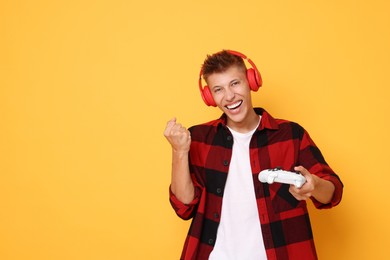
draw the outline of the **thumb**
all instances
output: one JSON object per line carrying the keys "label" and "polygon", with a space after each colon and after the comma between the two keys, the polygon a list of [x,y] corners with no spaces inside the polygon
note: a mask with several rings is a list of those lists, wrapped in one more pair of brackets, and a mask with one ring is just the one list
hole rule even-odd
{"label": "thumb", "polygon": [[176,117],[174,117],[167,122],[167,127],[172,126],[176,124]]}
{"label": "thumb", "polygon": [[294,167],[294,170],[300,173],[304,176],[310,175],[310,174],[307,169],[306,169],[302,166],[298,166]]}
{"label": "thumb", "polygon": [[176,117],[173,117],[172,119],[168,121],[164,132],[164,135],[167,136],[169,135],[169,133],[176,123]]}

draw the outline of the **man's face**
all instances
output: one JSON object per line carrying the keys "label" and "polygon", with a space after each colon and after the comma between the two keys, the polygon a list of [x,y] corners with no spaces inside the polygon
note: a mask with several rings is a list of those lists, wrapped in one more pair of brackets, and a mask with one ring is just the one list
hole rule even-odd
{"label": "man's face", "polygon": [[207,82],[217,106],[228,116],[228,124],[245,124],[245,121],[250,119],[253,114],[253,109],[250,90],[246,76],[246,72],[235,66],[233,66],[224,72],[211,74],[207,79]]}

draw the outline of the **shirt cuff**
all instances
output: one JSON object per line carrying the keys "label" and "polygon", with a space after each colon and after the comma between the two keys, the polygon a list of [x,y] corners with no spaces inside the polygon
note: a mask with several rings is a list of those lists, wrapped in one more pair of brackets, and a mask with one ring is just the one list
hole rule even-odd
{"label": "shirt cuff", "polygon": [[343,185],[341,181],[336,177],[332,176],[329,176],[322,178],[333,183],[335,187],[334,193],[332,198],[330,202],[326,204],[324,204],[316,200],[315,198],[311,197],[312,200],[316,208],[321,209],[328,209],[338,205],[340,202],[342,198],[343,190]]}
{"label": "shirt cuff", "polygon": [[180,201],[175,195],[172,191],[170,185],[169,190],[169,192],[170,202],[174,210],[179,217],[185,220],[187,220],[193,217],[196,206],[198,204],[200,196],[200,190],[199,188],[195,186],[194,193],[195,191],[194,198],[190,203],[186,204]]}

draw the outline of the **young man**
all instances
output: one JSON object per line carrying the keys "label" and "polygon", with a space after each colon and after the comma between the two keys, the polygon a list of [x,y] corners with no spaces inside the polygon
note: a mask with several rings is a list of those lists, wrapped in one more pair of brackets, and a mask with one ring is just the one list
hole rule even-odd
{"label": "young man", "polygon": [[[202,96],[207,105],[216,106],[224,113],[219,119],[187,129],[173,119],[168,122],[164,134],[172,147],[172,178],[170,188],[170,201],[177,215],[184,219],[193,219],[180,259],[220,259],[317,259],[306,202],[309,197],[317,208],[331,208],[341,201],[343,185],[338,177],[328,165],[307,132],[298,124],[289,121],[274,118],[262,108],[253,108],[251,97],[251,90],[256,92],[261,85],[261,77],[253,62],[248,59],[253,68],[247,69],[244,62],[245,55],[232,51],[223,51],[207,57],[201,69],[201,75],[208,85],[203,87],[200,78],[199,83]],[[306,179],[306,183],[299,189],[292,185],[277,183],[270,184],[262,183],[258,180],[259,171],[270,169],[280,167],[285,170],[300,172]]]}

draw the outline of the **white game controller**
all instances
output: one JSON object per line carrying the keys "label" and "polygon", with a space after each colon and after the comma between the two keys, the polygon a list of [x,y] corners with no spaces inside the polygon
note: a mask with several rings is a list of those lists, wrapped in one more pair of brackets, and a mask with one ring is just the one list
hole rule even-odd
{"label": "white game controller", "polygon": [[301,188],[302,186],[306,181],[305,177],[302,174],[294,172],[287,171],[281,170],[283,169],[276,167],[278,168],[271,169],[267,169],[260,172],[258,177],[260,182],[265,183],[271,184],[275,182],[287,184],[292,184],[296,186],[297,188]]}

